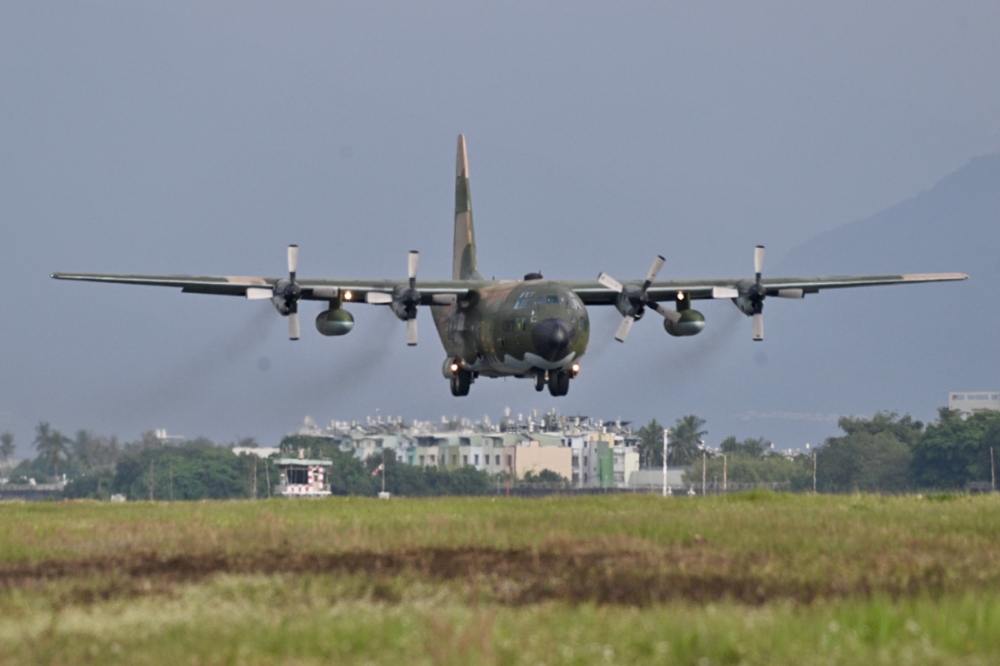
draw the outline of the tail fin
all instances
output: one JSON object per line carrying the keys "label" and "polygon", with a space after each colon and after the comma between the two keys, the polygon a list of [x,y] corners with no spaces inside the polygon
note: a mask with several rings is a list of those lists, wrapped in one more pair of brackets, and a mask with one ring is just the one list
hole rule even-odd
{"label": "tail fin", "polygon": [[469,173],[465,139],[463,135],[459,135],[457,149],[455,204],[453,267],[453,280],[483,279],[477,269],[477,260],[469,181]]}

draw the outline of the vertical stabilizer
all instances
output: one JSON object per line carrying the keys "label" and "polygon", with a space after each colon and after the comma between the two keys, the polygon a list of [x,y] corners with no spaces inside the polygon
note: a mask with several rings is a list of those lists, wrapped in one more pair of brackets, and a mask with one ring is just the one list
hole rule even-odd
{"label": "vertical stabilizer", "polygon": [[483,279],[478,272],[469,180],[468,162],[464,135],[459,135],[457,149],[455,200],[454,242],[453,259],[453,280]]}

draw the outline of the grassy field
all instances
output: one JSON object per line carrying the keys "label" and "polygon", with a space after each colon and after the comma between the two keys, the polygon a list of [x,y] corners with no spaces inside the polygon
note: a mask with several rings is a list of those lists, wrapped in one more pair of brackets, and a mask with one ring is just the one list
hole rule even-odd
{"label": "grassy field", "polygon": [[1000,497],[903,497],[751,494],[699,499],[623,495],[548,499],[467,498],[381,501],[357,498],[305,501],[98,504],[82,503],[0,504],[0,663],[262,664],[266,663],[585,664],[599,663],[760,664],[956,663],[1000,665]]}

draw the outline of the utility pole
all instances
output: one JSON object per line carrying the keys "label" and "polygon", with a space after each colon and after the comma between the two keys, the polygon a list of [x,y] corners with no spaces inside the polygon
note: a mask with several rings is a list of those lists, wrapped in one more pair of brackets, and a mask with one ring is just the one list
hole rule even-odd
{"label": "utility pole", "polygon": [[253,480],[252,498],[255,500],[257,499],[257,474],[258,456],[254,455]]}
{"label": "utility pole", "polygon": [[724,463],[723,471],[723,494],[727,493],[728,489],[727,476],[727,455],[723,453],[723,465]]}
{"label": "utility pole", "polygon": [[817,455],[815,451],[813,453],[813,463],[814,461],[813,470],[813,493],[816,494],[817,490]]}
{"label": "utility pole", "polygon": [[665,428],[663,430],[663,489],[662,491],[663,497],[667,497],[672,494],[668,482],[668,438],[669,430]]}
{"label": "utility pole", "polygon": [[169,497],[171,502],[175,501],[174,500],[173,477],[172,474],[172,457],[169,460],[168,475],[169,473]]}
{"label": "utility pole", "polygon": [[383,447],[382,454],[383,459],[382,464],[382,493],[385,493],[385,450]]}
{"label": "utility pole", "polygon": [[994,493],[996,490],[995,463],[994,465],[994,447],[991,446],[990,450],[991,454],[991,488]]}
{"label": "utility pole", "polygon": [[269,460],[265,460],[265,466],[266,480],[268,492],[268,498],[270,498],[272,490],[271,491],[271,486],[269,478]]}
{"label": "utility pole", "polygon": [[702,477],[702,496],[705,496],[706,492],[706,472],[707,454],[707,450],[703,449],[703,454]]}

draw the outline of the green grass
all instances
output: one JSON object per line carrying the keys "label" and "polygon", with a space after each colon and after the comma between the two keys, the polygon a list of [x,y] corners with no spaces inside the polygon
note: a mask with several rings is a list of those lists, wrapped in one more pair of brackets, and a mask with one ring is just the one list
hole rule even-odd
{"label": "green grass", "polygon": [[758,493],[697,500],[623,495],[587,498],[368,500],[100,504],[94,503],[0,504],[0,663],[264,663],[589,664],[593,663],[766,664],[947,663],[1000,664],[1000,499],[991,496],[907,497],[789,495]]}

